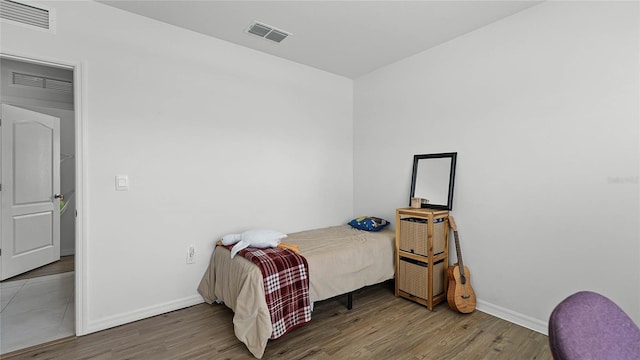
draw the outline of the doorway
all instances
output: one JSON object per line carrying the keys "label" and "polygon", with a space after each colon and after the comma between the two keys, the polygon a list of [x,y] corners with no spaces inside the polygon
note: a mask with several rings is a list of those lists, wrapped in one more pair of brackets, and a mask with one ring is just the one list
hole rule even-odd
{"label": "doorway", "polygon": [[39,113],[50,115],[60,119],[60,152],[59,156],[60,194],[64,196],[64,200],[60,201],[59,232],[60,237],[59,254],[62,260],[4,280],[0,285],[2,300],[0,355],[6,353],[60,338],[78,334],[76,308],[77,278],[81,278],[76,272],[77,248],[83,248],[77,242],[76,236],[81,228],[77,223],[76,198],[76,171],[79,167],[76,161],[76,136],[78,132],[79,117],[76,111],[78,107],[74,82],[76,76],[74,66],[49,63],[11,56],[0,55],[0,70],[3,78],[1,102]]}

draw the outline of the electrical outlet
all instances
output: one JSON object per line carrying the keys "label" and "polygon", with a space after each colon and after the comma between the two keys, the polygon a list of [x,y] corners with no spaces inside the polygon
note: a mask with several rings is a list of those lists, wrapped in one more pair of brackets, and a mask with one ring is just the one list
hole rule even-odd
{"label": "electrical outlet", "polygon": [[187,252],[187,256],[186,263],[189,264],[195,264],[195,247],[193,244],[189,246]]}

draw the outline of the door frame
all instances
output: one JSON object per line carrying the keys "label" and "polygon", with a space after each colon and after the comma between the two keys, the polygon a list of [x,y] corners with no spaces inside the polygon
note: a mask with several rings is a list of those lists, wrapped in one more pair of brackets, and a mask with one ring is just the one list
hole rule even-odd
{"label": "door frame", "polygon": [[64,68],[73,71],[74,110],[75,124],[75,194],[76,210],[75,233],[75,335],[85,335],[87,331],[88,308],[87,299],[87,290],[88,292],[86,269],[87,249],[87,221],[88,217],[87,194],[87,184],[88,174],[87,157],[88,151],[86,118],[87,120],[86,91],[87,87],[85,81],[86,77],[86,62],[81,62],[51,58],[44,58],[40,55],[28,54],[16,51],[9,50],[0,52],[0,58],[8,59],[52,67]]}

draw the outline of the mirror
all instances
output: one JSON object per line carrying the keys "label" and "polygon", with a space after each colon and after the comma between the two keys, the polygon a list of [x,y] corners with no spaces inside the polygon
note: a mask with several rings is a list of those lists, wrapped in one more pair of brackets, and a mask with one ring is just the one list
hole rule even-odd
{"label": "mirror", "polygon": [[410,200],[415,197],[424,199],[421,205],[422,208],[427,208],[451,210],[452,206],[455,171],[457,153],[452,153],[429,154],[421,155],[414,155],[413,169]]}

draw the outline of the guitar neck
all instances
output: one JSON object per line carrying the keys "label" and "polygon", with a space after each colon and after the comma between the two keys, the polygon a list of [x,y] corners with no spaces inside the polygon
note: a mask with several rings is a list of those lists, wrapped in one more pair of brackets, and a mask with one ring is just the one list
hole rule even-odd
{"label": "guitar neck", "polygon": [[464,268],[462,255],[460,245],[459,238],[457,230],[454,230],[454,234],[456,249],[457,258],[461,273],[462,275],[464,272]]}
{"label": "guitar neck", "polygon": [[458,264],[460,276],[462,284],[466,284],[466,279],[463,261],[461,250],[457,228],[455,221],[453,216],[449,216],[449,223],[454,233],[454,234]]}

